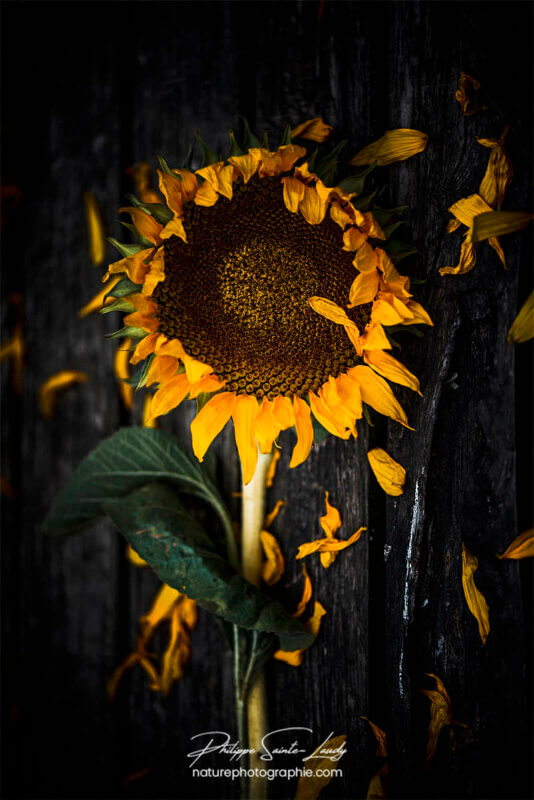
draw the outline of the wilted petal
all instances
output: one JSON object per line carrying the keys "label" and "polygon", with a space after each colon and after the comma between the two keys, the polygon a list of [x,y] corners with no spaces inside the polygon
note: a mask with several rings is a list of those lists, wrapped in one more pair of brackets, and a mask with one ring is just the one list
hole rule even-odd
{"label": "wilted petal", "polygon": [[265,557],[262,567],[262,578],[265,583],[270,586],[278,582],[281,578],[285,569],[285,561],[278,541],[272,534],[263,529],[260,534],[261,541]]}
{"label": "wilted petal", "polygon": [[131,412],[133,404],[133,386],[127,382],[130,377],[130,352],[132,344],[132,339],[127,337],[119,345],[116,351],[114,359],[114,373],[118,383],[119,394],[126,410]]}
{"label": "wilted petal", "polygon": [[418,130],[401,128],[388,131],[379,139],[364,148],[347,163],[357,166],[375,163],[381,167],[395,162],[404,160],[424,150],[428,140],[428,135]]}
{"label": "wilted petal", "polygon": [[[310,762],[305,763],[306,768],[310,769],[313,775],[309,776],[304,775],[299,778],[295,800],[317,800],[323,788],[329,784],[335,773],[332,772],[333,762],[327,755],[321,758],[315,758]],[[337,751],[342,752],[343,746],[346,740],[346,736],[342,735],[330,739],[322,746],[326,750]]]}
{"label": "wilted petal", "polygon": [[484,109],[478,103],[471,98],[472,90],[478,91],[480,88],[480,82],[465,72],[461,72],[458,81],[458,87],[455,94],[455,98],[459,102],[462,113],[466,116],[472,115],[477,112]]}
{"label": "wilted petal", "polygon": [[475,585],[474,574],[478,567],[478,559],[469,552],[463,543],[462,546],[462,582],[465,598],[470,611],[477,621],[481,639],[484,645],[490,632],[489,613],[489,609],[485,598]]}
{"label": "wilted petal", "polygon": [[534,214],[525,212],[503,211],[490,211],[478,215],[473,219],[472,232],[472,241],[476,242],[493,237],[496,237],[518,231],[525,227],[534,218]]}
{"label": "wilted petal", "polygon": [[502,555],[498,555],[498,559],[511,559],[516,560],[534,556],[534,527],[525,531],[515,538]]}
{"label": "wilted petal", "polygon": [[332,126],[326,124],[320,116],[306,121],[295,127],[291,132],[291,139],[299,137],[320,143],[326,141],[331,135],[334,129]]}

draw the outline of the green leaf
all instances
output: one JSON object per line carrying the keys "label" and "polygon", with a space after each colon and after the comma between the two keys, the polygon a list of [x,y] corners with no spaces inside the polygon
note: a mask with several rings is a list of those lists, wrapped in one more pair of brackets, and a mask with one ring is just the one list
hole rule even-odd
{"label": "green leaf", "polygon": [[111,500],[123,497],[130,492],[149,482],[164,481],[176,486],[179,490],[202,498],[208,502],[219,512],[224,508],[222,500],[216,489],[204,476],[199,464],[184,452],[173,437],[158,430],[131,426],[122,429],[103,441],[86,457],[73,477],[56,499],[46,521],[46,526],[60,534],[73,533],[91,524],[103,514],[103,504]]}
{"label": "green leaf", "polygon": [[186,169],[191,170],[193,155],[194,148],[193,143],[190,143],[186,157],[183,163],[183,168]]}
{"label": "green leaf", "polygon": [[137,365],[130,378],[126,382],[133,386],[137,390],[145,386],[148,373],[152,362],[156,354],[150,354],[141,364]]}
{"label": "green leaf", "polygon": [[230,149],[228,155],[230,157],[240,156],[244,154],[242,149],[239,146],[235,138],[234,132],[229,130],[230,145]]}
{"label": "green leaf", "polygon": [[362,212],[362,213],[368,211],[374,198],[377,194],[377,189],[371,193],[365,195],[361,195],[358,197],[352,198],[351,202],[353,206]]}
{"label": "green leaf", "polygon": [[355,192],[360,195],[364,191],[366,177],[373,171],[376,165],[372,164],[360,173],[348,177],[342,180],[338,185],[344,192],[349,193]]}
{"label": "green leaf", "polygon": [[264,132],[263,139],[261,145],[261,147],[268,150],[269,148],[269,141],[268,132],[266,129]]}
{"label": "green leaf", "polygon": [[196,133],[196,138],[200,146],[202,154],[202,168],[218,162],[221,160],[217,154],[210,150],[201,137],[198,131]]}
{"label": "green leaf", "polygon": [[143,246],[144,249],[146,249],[153,246],[153,244],[141,234],[133,224],[128,222],[120,221],[120,224],[127,228]]}
{"label": "green leaf", "polygon": [[116,311],[121,311],[127,313],[132,313],[135,309],[132,303],[125,299],[119,298],[114,302],[109,305],[102,308],[99,312],[101,314],[105,314]]}
{"label": "green leaf", "polygon": [[[388,240],[393,233],[393,232],[406,223],[402,220],[397,222],[383,228],[383,232]],[[375,215],[373,209],[373,217]]]}
{"label": "green leaf", "polygon": [[[136,198],[134,194],[127,194],[126,196],[133,205],[141,209],[156,219],[161,224],[165,225],[172,219],[173,215],[172,211],[164,204],[152,203],[143,203]],[[180,177],[177,173],[171,173],[178,179]]]}
{"label": "green leaf", "polygon": [[386,250],[394,264],[396,264],[405,258],[410,256],[419,252],[416,248],[397,239],[389,239],[385,247]]}
{"label": "green leaf", "polygon": [[311,156],[307,159],[308,167],[309,172],[315,172],[315,163],[318,152],[319,147],[316,147]]}
{"label": "green leaf", "polygon": [[384,209],[377,206],[373,206],[373,215],[379,225],[383,226],[392,219],[394,215],[399,214],[410,208],[405,205],[390,209]]}
{"label": "green leaf", "polygon": [[245,132],[245,137],[243,145],[243,149],[246,153],[252,146],[252,148],[261,147],[261,143],[257,137],[253,133],[250,128],[248,121],[245,117],[240,117],[243,121],[244,128]]}
{"label": "green leaf", "polygon": [[313,636],[279,603],[270,598],[241,576],[215,549],[213,542],[205,531],[187,512],[169,487],[158,484],[150,484],[129,494],[126,498],[111,500],[104,504],[104,509],[113,522],[140,556],[150,564],[162,581],[193,599],[203,608],[231,623],[250,630],[276,634],[279,638],[282,649],[293,650],[309,646],[313,641]]}
{"label": "green leaf", "polygon": [[317,420],[312,414],[312,423],[314,435],[314,443],[318,444],[325,440],[330,434]]}
{"label": "green leaf", "polygon": [[288,123],[284,130],[279,146],[286,146],[291,144],[291,127]]}
{"label": "green leaf", "polygon": [[362,409],[363,415],[367,422],[369,426],[374,427],[374,425],[372,421],[371,414],[369,407],[366,404],[362,404]]}
{"label": "green leaf", "polygon": [[339,155],[345,147],[347,143],[346,139],[337,145],[327,156],[318,161],[315,170],[315,172],[320,179],[328,186],[334,185],[337,169],[337,165],[339,161]]}
{"label": "green leaf", "polygon": [[384,329],[389,339],[391,333],[410,333],[418,338],[424,338],[424,332],[419,329],[416,325],[394,325],[392,326],[384,326]]}
{"label": "green leaf", "polygon": [[106,298],[110,296],[119,298],[128,296],[132,294],[139,293],[142,289],[142,285],[136,284],[130,280],[127,275],[119,280],[117,284],[106,294]]}
{"label": "green leaf", "polygon": [[123,257],[127,257],[138,253],[147,248],[139,244],[122,244],[112,237],[108,237],[108,241],[120,252]]}
{"label": "green leaf", "polygon": [[159,155],[158,158],[159,163],[162,170],[173,177],[178,179],[181,180],[180,176],[174,173],[168,165],[166,161],[163,156]]}
{"label": "green leaf", "polygon": [[145,337],[147,333],[143,328],[131,326],[124,326],[123,328],[110,334],[106,334],[104,338],[110,339],[131,337],[129,338],[141,339]]}

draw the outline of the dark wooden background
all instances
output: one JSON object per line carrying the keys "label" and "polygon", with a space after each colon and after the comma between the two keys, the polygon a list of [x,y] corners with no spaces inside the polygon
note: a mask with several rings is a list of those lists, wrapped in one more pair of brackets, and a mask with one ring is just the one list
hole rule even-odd
{"label": "dark wooden background", "polygon": [[[382,423],[349,444],[332,438],[316,447],[305,465],[289,471],[287,446],[268,501],[289,500],[274,527],[290,563],[279,596],[293,605],[302,587],[293,557],[297,543],[318,536],[325,489],[342,514],[344,537],[364,523],[370,531],[326,572],[311,560],[309,567],[316,595],[327,609],[320,636],[299,670],[273,661],[267,674],[271,728],[306,724],[317,738],[346,733],[349,752],[342,763],[345,773],[324,790],[324,798],[362,798],[380,762],[363,713],[387,731],[392,797],[509,798],[530,796],[532,564],[497,560],[494,555],[531,523],[531,344],[508,347],[505,333],[531,288],[532,250],[528,231],[502,241],[511,267],[506,273],[487,244],[480,247],[477,268],[466,277],[440,278],[438,267],[456,263],[461,238],[445,234],[450,203],[477,190],[489,155],[473,135],[496,136],[510,123],[508,143],[516,173],[505,207],[531,211],[532,5],[521,2],[309,2],[3,2],[3,183],[20,187],[22,200],[3,215],[3,342],[16,321],[9,293],[22,292],[27,349],[23,396],[13,394],[8,367],[3,365],[2,471],[17,492],[14,499],[3,497],[3,790],[5,798],[194,798],[235,796],[234,785],[191,780],[185,755],[195,732],[233,728],[231,662],[217,624],[203,612],[193,636],[193,657],[186,676],[166,700],[149,691],[140,669],[128,673],[113,705],[105,697],[106,680],[135,643],[137,617],[147,609],[158,583],[154,575],[125,563],[123,540],[106,524],[66,542],[45,537],[41,525],[50,504],[84,455],[120,425],[140,422],[139,398],[131,418],[122,412],[112,374],[113,345],[102,337],[119,324],[108,316],[79,320],[75,313],[99,288],[99,272],[90,266],[82,196],[86,189],[96,193],[111,235],[122,235],[115,212],[132,186],[125,167],[141,160],[181,165],[196,128],[214,150],[244,114],[260,133],[321,114],[349,144],[349,156],[390,127],[416,127],[430,134],[426,153],[385,170],[388,201],[410,204],[409,225],[421,257],[405,264],[425,282],[419,292],[436,325],[421,341],[405,336],[402,357],[421,379],[425,399],[399,391],[416,432]],[[423,767],[430,703],[417,689],[432,687],[424,672],[439,674],[451,695],[454,716],[469,727],[444,730],[429,772]],[[476,579],[490,606],[491,634],[483,648],[461,586],[461,541],[481,560]],[[369,442],[387,446],[409,472],[404,496],[386,499],[369,476],[366,458]],[[52,373],[62,369],[86,370],[91,381],[62,395],[52,421],[42,420],[37,405],[37,388]],[[461,69],[481,80],[488,111],[464,118],[453,96]],[[239,488],[235,449],[229,428],[217,444],[218,465],[228,497]],[[164,421],[188,445],[190,411],[180,411]],[[293,798],[295,784],[280,780],[272,789],[276,797]],[[147,768],[143,778],[124,785],[125,776]]]}

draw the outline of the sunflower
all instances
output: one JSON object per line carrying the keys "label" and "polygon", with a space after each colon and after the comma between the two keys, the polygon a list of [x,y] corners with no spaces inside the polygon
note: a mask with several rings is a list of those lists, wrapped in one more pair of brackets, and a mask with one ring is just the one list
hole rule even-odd
{"label": "sunflower", "polygon": [[110,265],[106,277],[125,273],[111,293],[118,298],[113,307],[126,311],[124,334],[140,338],[131,357],[132,364],[142,363],[140,385],[158,386],[151,400],[150,417],[154,419],[177,407],[185,398],[196,399],[198,411],[191,425],[193,449],[200,462],[214,439],[232,417],[245,484],[253,478],[259,450],[268,454],[281,431],[295,426],[297,438],[289,466],[294,467],[306,460],[314,439],[313,417],[330,433],[343,439],[357,436],[356,422],[364,415],[364,403],[408,427],[407,417],[385,378],[419,392],[419,380],[388,352],[392,346],[383,326],[432,324],[428,313],[411,296],[409,278],[400,274],[386,250],[386,235],[371,212],[359,210],[356,192],[347,191],[346,184],[330,186],[317,174],[305,148],[286,138],[275,151],[259,145],[240,150],[232,137],[231,155],[218,161],[203,145],[209,163],[199,169],[170,169],[162,158],[158,185],[166,203],[139,203],[119,210],[130,215],[139,245],[116,245],[124,257]]}

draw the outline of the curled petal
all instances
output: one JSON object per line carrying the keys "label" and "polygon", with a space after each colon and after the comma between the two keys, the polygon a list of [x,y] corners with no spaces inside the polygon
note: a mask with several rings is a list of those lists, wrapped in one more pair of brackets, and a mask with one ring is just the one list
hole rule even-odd
{"label": "curled petal", "polygon": [[472,270],[476,264],[477,258],[477,245],[465,238],[462,244],[460,254],[460,259],[458,263],[455,267],[447,266],[440,268],[439,272],[442,276],[449,274],[466,274]]}
{"label": "curled petal", "polygon": [[347,328],[352,328],[359,333],[356,323],[351,320],[343,309],[334,302],[324,298],[315,296],[309,298],[308,302],[315,312],[325,317],[336,324],[342,325]]}
{"label": "curled petal", "polygon": [[320,517],[320,525],[327,538],[334,538],[334,534],[341,526],[341,517],[338,509],[337,509],[329,503],[329,493],[325,492],[326,515]]}
{"label": "curled petal", "polygon": [[87,374],[74,370],[63,370],[52,375],[40,386],[39,393],[39,402],[41,413],[45,419],[50,419],[53,415],[59,393],[74,385],[87,382],[88,378]]}
{"label": "curled petal", "polygon": [[486,202],[479,194],[474,194],[465,198],[461,198],[448,209],[458,221],[470,228],[476,216],[492,210],[490,206]]}
{"label": "curled petal", "polygon": [[391,389],[384,379],[377,375],[370,367],[363,365],[358,365],[349,371],[349,375],[357,381],[360,385],[362,400],[380,413],[390,417],[406,427],[409,427],[404,409],[400,405],[396,399]]}
{"label": "curled petal", "polygon": [[163,336],[155,332],[153,332],[139,341],[129,362],[135,365],[141,361],[142,361],[150,355],[155,352],[158,341]]}
{"label": "curled petal", "polygon": [[375,163],[381,167],[399,161],[405,160],[422,151],[427,147],[428,135],[420,131],[412,129],[401,128],[388,131],[379,139],[364,148],[350,160],[349,164],[357,166]]}
{"label": "curled petal", "polygon": [[303,614],[306,609],[307,605],[312,596],[312,586],[311,581],[304,562],[302,564],[302,569],[305,582],[301,599],[294,614],[295,617],[299,618]]}
{"label": "curled petal", "polygon": [[502,555],[498,555],[498,559],[511,559],[516,560],[534,556],[534,529],[532,528],[525,531],[515,538]]}
{"label": "curled petal", "polygon": [[316,117],[302,123],[294,128],[291,132],[291,139],[298,137],[321,143],[327,140],[331,135],[334,129],[332,126],[326,124],[321,117]]}
{"label": "curled petal", "polygon": [[478,567],[478,559],[469,552],[463,543],[462,546],[462,583],[467,604],[471,613],[477,620],[481,641],[485,644],[490,631],[489,614],[489,609],[485,598],[475,585],[474,574]]}
{"label": "curled petal", "polygon": [[262,566],[262,580],[269,586],[273,585],[281,579],[285,569],[285,561],[281,551],[279,543],[275,537],[264,529],[260,534],[261,541],[266,560]]}
{"label": "curled petal", "polygon": [[152,243],[159,246],[161,243],[160,233],[163,226],[153,217],[141,209],[136,207],[123,207],[119,209],[119,213],[128,213],[131,217],[133,224],[142,236]]}

